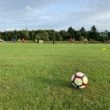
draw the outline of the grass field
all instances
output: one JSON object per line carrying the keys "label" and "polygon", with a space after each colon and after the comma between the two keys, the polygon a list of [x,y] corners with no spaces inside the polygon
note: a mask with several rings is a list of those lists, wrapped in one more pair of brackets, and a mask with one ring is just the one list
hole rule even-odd
{"label": "grass field", "polygon": [[[54,45],[50,44],[40,44],[42,45],[34,44],[12,44],[4,43],[0,45],[0,110],[110,110],[110,45],[98,44],[77,44],[73,45],[69,44],[58,44]],[[71,86],[70,79],[73,73],[77,72],[75,71],[80,71],[85,72],[89,79],[89,83],[87,88],[81,90],[75,89]],[[106,49],[101,48],[107,48]]]}

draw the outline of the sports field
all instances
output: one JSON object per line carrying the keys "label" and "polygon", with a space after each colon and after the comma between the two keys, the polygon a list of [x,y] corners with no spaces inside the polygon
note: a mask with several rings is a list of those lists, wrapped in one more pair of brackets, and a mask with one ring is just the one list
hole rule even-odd
{"label": "sports field", "polygon": [[[48,44],[18,44],[2,43],[0,46],[0,110],[110,110],[110,45],[106,44],[72,44],[74,45],[68,44],[54,44],[56,45]],[[76,72],[76,71],[80,71],[85,72],[88,77],[89,81],[88,88],[80,90],[78,89],[74,89],[71,85],[70,81],[72,74]]]}

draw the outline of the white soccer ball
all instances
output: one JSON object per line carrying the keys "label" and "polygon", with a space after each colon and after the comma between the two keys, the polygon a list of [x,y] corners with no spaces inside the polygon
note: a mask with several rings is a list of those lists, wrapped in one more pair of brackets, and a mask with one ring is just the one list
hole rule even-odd
{"label": "white soccer ball", "polygon": [[88,79],[86,75],[84,73],[80,72],[76,72],[76,73],[72,75],[71,80],[73,87],[78,88],[86,88],[88,83]]}

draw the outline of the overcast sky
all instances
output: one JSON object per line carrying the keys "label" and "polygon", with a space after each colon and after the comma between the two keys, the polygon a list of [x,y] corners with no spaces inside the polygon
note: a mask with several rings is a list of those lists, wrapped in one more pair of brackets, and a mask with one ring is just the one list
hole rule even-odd
{"label": "overcast sky", "polygon": [[110,31],[110,0],[0,0],[0,29],[1,31],[6,30],[11,30],[18,29],[16,30],[23,29],[52,29],[59,30],[66,29],[70,26],[71,26],[76,29],[80,29],[83,25],[88,31],[92,25],[96,25],[99,31],[103,31],[108,30]]}

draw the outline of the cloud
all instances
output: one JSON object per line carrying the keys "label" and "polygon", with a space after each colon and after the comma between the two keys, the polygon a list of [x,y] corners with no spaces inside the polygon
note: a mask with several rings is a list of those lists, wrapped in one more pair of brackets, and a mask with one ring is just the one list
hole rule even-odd
{"label": "cloud", "polygon": [[1,0],[0,7],[0,11],[1,15],[0,20],[0,28],[1,30],[8,29],[16,29],[14,28],[21,29],[26,28],[26,27],[30,29],[38,29],[40,28],[45,29],[49,28],[58,29],[65,29],[71,26],[74,28],[78,29],[82,26],[85,26],[89,30],[92,25],[96,25],[99,29],[100,30],[110,29],[109,18],[110,20],[110,1],[108,0],[70,0],[66,1],[62,0],[21,0],[10,0],[4,1],[6,0]]}
{"label": "cloud", "polygon": [[24,8],[28,11],[31,11],[32,10],[31,6],[27,6]]}

